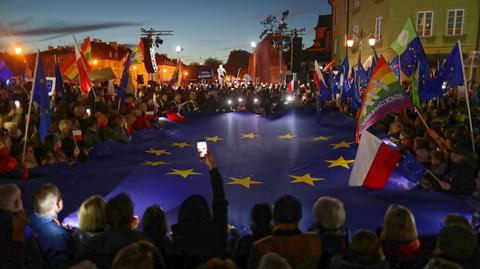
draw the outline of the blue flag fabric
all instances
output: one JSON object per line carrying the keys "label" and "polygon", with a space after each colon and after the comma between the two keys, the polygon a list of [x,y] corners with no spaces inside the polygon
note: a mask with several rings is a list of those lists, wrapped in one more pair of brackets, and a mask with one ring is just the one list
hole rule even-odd
{"label": "blue flag fabric", "polygon": [[136,57],[134,52],[130,52],[127,57],[127,59],[124,65],[124,70],[123,68],[122,77],[117,91],[117,95],[119,98],[122,105],[125,101],[126,95],[126,88],[127,88],[130,75],[129,70],[131,64],[132,58]]}
{"label": "blue flag fabric", "polygon": [[431,90],[436,90],[432,87],[430,87],[431,79],[430,67],[428,62],[426,58],[422,58],[419,62],[418,71],[418,89],[420,101],[423,102],[434,98],[438,96],[442,95],[441,90],[437,92],[431,92]]}
{"label": "blue flag fabric", "polygon": [[395,56],[392,60],[390,64],[390,67],[397,78],[400,80],[400,74],[399,57],[397,56]]}
{"label": "blue flag fabric", "polygon": [[396,170],[397,173],[414,183],[418,183],[425,174],[427,170],[424,165],[420,163],[412,154],[408,153],[407,154],[399,164]]}
{"label": "blue flag fabric", "polygon": [[436,74],[435,78],[436,84],[441,86],[445,93],[447,90],[463,84],[464,84],[464,71],[462,63],[462,56],[460,51],[459,42],[454,47],[444,63],[440,68]]}
{"label": "blue flag fabric", "polygon": [[42,58],[39,51],[37,54],[37,60],[34,81],[34,86],[32,94],[33,101],[37,102],[39,104],[40,114],[40,124],[38,132],[41,141],[44,141],[49,132],[51,123],[50,100],[48,94],[48,90],[46,82],[46,77]]}
{"label": "blue flag fabric", "polygon": [[10,79],[11,78],[13,74],[12,73],[3,59],[0,56],[0,82],[2,81],[6,81]]}
{"label": "blue flag fabric", "polygon": [[408,45],[407,48],[400,56],[400,67],[403,73],[410,77],[416,70],[420,59],[425,58],[425,55],[424,50],[419,37],[415,37]]}
{"label": "blue flag fabric", "polygon": [[342,86],[341,96],[341,100],[346,100],[350,95],[349,75],[349,70],[350,70],[349,66],[348,55],[346,54],[343,61],[342,68],[343,79]]}
{"label": "blue flag fabric", "polygon": [[[296,110],[269,117],[264,117],[248,113],[185,114],[189,121],[183,124],[161,121],[161,128],[134,132],[131,144],[124,144],[108,141],[101,144],[92,151],[92,160],[73,166],[56,165],[39,167],[31,170],[37,182],[51,182],[56,184],[68,198],[59,217],[73,226],[77,220],[76,211],[86,197],[97,193],[107,200],[123,192],[130,196],[135,206],[134,215],[142,216],[147,207],[157,204],[163,208],[169,225],[176,224],[181,203],[189,196],[199,194],[205,196],[210,205],[212,194],[208,168],[196,158],[195,141],[207,138],[208,150],[213,153],[222,176],[228,207],[228,222],[244,232],[250,225],[250,212],[254,204],[264,202],[271,204],[282,195],[289,194],[296,196],[302,204],[303,214],[300,224],[301,229],[306,229],[313,223],[312,206],[319,197],[333,195],[343,201],[348,217],[344,226],[353,231],[359,228],[374,229],[383,223],[385,209],[391,204],[400,202],[414,211],[419,234],[439,232],[438,220],[451,212],[468,215],[469,209],[464,198],[434,192],[426,194],[420,189],[407,190],[396,184],[394,179],[406,181],[403,177],[390,178],[385,189],[373,191],[369,189],[347,187],[357,148],[354,142],[355,119],[340,113],[319,113],[328,124],[317,124],[315,111]],[[2,179],[7,183],[16,182],[26,197],[30,197],[32,192],[38,185],[28,181],[11,181]],[[26,211],[31,210],[31,203],[25,203]]]}
{"label": "blue flag fabric", "polygon": [[357,66],[358,70],[359,82],[359,86],[365,88],[368,86],[369,78],[369,76],[365,70],[361,62],[360,56],[359,55]]}
{"label": "blue flag fabric", "polygon": [[65,96],[64,83],[62,75],[59,64],[58,63],[57,57],[55,55],[55,90],[59,97],[64,98]]}
{"label": "blue flag fabric", "polygon": [[330,68],[329,75],[329,79],[330,87],[332,94],[332,98],[335,99],[337,98],[337,94],[341,93],[340,92],[340,84],[339,86],[340,78],[340,73],[335,76]]}
{"label": "blue flag fabric", "polygon": [[352,105],[351,105],[354,110],[358,109],[361,107],[362,103],[360,92],[360,90],[358,86],[359,82],[359,75],[357,71],[355,74],[354,72],[354,77],[351,88],[352,94]]}

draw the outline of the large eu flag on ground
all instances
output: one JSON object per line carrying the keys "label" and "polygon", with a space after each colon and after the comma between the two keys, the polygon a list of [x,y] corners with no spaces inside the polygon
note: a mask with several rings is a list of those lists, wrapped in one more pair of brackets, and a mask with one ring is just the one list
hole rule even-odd
{"label": "large eu flag on ground", "polygon": [[84,199],[93,194],[99,194],[109,199],[122,192],[128,193],[135,204],[135,214],[141,216],[146,208],[154,204],[160,204],[165,210],[169,224],[176,223],[181,202],[191,195],[200,194],[211,200],[211,188],[207,167],[196,158],[196,140],[203,139],[207,140],[209,150],[213,153],[223,178],[229,213],[229,222],[242,231],[250,226],[250,211],[255,203],[263,202],[272,203],[282,195],[289,194],[296,195],[303,205],[303,217],[300,225],[303,230],[313,223],[312,206],[320,196],[332,196],[343,200],[347,212],[346,225],[349,229],[366,228],[373,229],[382,224],[385,211],[391,203],[401,203],[413,210],[420,233],[435,232],[440,229],[440,220],[448,213],[454,212],[464,214],[469,213],[463,198],[453,197],[438,193],[429,193],[416,189],[406,190],[406,180],[397,175],[392,176],[385,189],[381,190],[348,187],[348,181],[355,157],[357,147],[354,142],[355,119],[342,114],[323,111],[317,115],[312,111],[300,111],[296,110],[268,117],[247,113],[187,114],[188,122],[183,124],[174,123],[164,119],[160,120],[160,129],[151,129],[135,133],[131,144],[106,142],[96,147],[90,154],[91,160],[85,163],[68,167],[60,165],[48,166],[33,170],[34,178],[28,181],[16,181],[21,186],[26,207],[31,205],[30,197],[33,189],[44,182],[55,182],[65,196],[63,216],[67,223],[75,224],[78,207]]}

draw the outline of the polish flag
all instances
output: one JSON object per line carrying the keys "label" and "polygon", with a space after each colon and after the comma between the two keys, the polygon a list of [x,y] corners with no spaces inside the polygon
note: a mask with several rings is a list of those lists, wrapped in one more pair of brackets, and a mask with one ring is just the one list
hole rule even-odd
{"label": "polish flag", "polygon": [[402,155],[393,148],[369,132],[367,131],[363,131],[359,146],[358,148],[354,166],[349,181],[349,186],[362,186],[373,189],[380,189],[384,187],[393,170],[399,162]]}
{"label": "polish flag", "polygon": [[149,111],[145,112],[145,115],[146,119],[150,119],[154,117],[154,112],[152,111]]}
{"label": "polish flag", "polygon": [[316,87],[320,92],[320,90],[322,86],[322,82],[324,86],[325,85],[326,85],[323,75],[322,70],[321,72],[320,67],[317,61],[315,59],[314,76],[314,81],[316,85]]}
{"label": "polish flag", "polygon": [[287,87],[289,91],[289,93],[293,94],[292,93],[294,92],[295,88],[295,81],[292,79],[287,85]]}
{"label": "polish flag", "polygon": [[80,88],[83,93],[88,94],[92,88],[92,84],[88,75],[87,70],[87,64],[85,56],[82,54],[78,46],[75,36],[74,35],[75,47],[76,63],[78,71],[79,76]]}
{"label": "polish flag", "polygon": [[78,142],[83,140],[83,138],[82,131],[80,130],[73,130],[72,132],[74,141]]}

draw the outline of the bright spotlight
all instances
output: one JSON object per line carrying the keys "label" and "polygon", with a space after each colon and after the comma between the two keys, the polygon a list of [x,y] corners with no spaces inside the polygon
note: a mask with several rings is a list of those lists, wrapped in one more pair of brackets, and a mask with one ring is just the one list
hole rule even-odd
{"label": "bright spotlight", "polygon": [[232,104],[232,100],[230,99],[228,99],[227,102],[230,106]]}

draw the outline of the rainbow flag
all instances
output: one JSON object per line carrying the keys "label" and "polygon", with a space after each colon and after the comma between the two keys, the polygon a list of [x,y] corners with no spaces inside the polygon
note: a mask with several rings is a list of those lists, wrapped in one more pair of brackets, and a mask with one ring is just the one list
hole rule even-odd
{"label": "rainbow flag", "polygon": [[144,45],[142,40],[140,40],[140,41],[137,46],[137,47],[134,48],[133,51],[135,53],[135,57],[132,61],[132,63],[137,64],[143,62],[144,57],[143,52],[144,54]]}
{"label": "rainbow flag", "polygon": [[[64,76],[71,80],[75,80],[78,75],[78,70],[76,64],[76,59],[75,54],[66,59],[61,68],[61,72],[65,75]],[[81,55],[84,59],[84,63],[86,64],[87,71],[90,71],[90,65],[89,67],[88,62],[91,58],[92,52],[89,36],[87,38],[83,44],[82,47],[81,51]]]}
{"label": "rainbow flag", "polygon": [[413,105],[410,98],[399,82],[397,78],[391,69],[388,63],[382,55],[376,65],[368,84],[366,93],[364,97],[358,118],[357,139],[362,132],[367,129],[378,121],[391,113],[405,109],[411,108]]}

